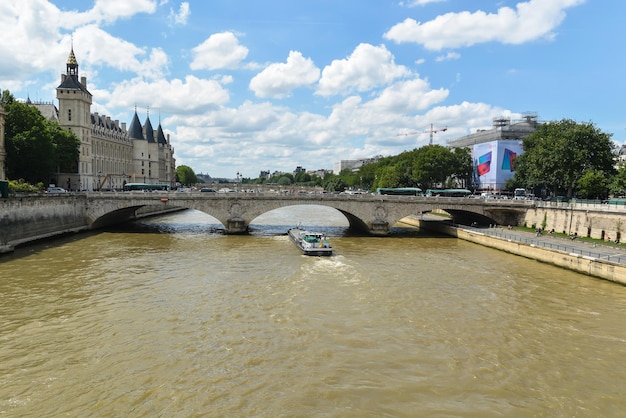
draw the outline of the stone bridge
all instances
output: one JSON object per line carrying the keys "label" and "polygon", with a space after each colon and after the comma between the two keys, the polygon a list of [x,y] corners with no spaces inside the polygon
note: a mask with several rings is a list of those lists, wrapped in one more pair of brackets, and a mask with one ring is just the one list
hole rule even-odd
{"label": "stone bridge", "polygon": [[533,207],[533,201],[493,200],[462,198],[399,196],[319,194],[309,194],[293,195],[262,193],[209,193],[153,192],[147,193],[135,192],[113,193],[86,193],[86,212],[88,227],[94,228],[131,219],[138,208],[145,207],[159,207],[166,209],[177,207],[199,210],[219,220],[229,234],[246,233],[250,224],[256,217],[275,209],[298,205],[319,205],[334,208],[343,214],[348,220],[350,228],[373,235],[387,235],[390,227],[403,218],[412,215],[417,215],[438,210],[443,210],[451,215],[454,222],[468,224],[475,222],[483,224],[505,224],[517,225],[524,217],[528,208]]}

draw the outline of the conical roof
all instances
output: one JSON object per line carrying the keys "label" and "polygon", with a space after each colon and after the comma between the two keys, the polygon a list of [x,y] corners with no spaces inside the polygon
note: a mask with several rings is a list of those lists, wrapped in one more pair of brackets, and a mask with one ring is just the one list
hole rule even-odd
{"label": "conical roof", "polygon": [[154,133],[152,125],[148,116],[144,125],[145,133],[145,137],[148,143],[156,143],[154,136]]}
{"label": "conical roof", "polygon": [[138,116],[136,110],[135,111],[129,130],[129,137],[132,139],[144,139],[142,130],[142,126],[138,118]]}
{"label": "conical roof", "polygon": [[161,125],[160,123],[157,129],[157,142],[160,144],[166,145],[167,143],[164,133],[162,129]]}

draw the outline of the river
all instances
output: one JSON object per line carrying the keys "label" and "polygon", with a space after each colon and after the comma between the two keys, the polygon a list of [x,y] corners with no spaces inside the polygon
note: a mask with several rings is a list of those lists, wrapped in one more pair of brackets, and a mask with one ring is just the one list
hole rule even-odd
{"label": "river", "polygon": [[[538,417],[618,417],[626,411],[626,366],[625,287],[452,238],[396,228],[388,238],[347,235],[345,219],[336,212],[317,207],[277,210],[257,219],[249,236],[228,236],[204,213],[188,211],[143,221],[131,227],[76,235],[21,248],[0,258],[0,416],[187,417]],[[329,232],[335,253],[331,258],[303,257],[283,233],[298,221]]]}

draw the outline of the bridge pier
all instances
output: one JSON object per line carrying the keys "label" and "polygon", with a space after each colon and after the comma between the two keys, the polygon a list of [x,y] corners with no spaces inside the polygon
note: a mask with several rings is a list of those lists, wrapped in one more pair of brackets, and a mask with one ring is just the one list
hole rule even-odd
{"label": "bridge pier", "polygon": [[389,231],[389,224],[388,222],[380,221],[376,221],[371,223],[370,234],[378,236],[384,236],[388,235]]}
{"label": "bridge pier", "polygon": [[227,234],[243,234],[248,232],[248,226],[243,218],[233,218],[227,220],[226,225],[226,230]]}

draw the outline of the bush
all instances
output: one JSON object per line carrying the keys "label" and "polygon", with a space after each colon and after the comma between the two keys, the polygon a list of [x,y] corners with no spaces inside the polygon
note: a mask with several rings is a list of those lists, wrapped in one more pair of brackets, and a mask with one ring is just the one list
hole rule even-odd
{"label": "bush", "polygon": [[37,185],[33,185],[24,181],[25,180],[21,179],[17,180],[8,180],[9,186],[9,192],[12,193],[18,192],[27,193],[35,193],[43,189],[43,183],[37,183]]}

